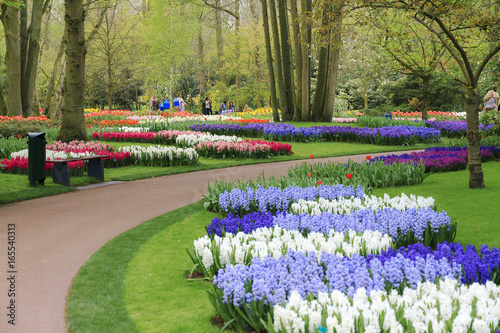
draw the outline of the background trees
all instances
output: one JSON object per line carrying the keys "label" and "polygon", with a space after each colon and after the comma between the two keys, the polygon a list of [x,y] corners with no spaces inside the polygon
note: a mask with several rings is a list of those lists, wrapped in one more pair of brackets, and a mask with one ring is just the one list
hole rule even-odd
{"label": "background trees", "polygon": [[[181,92],[191,109],[201,109],[200,102],[204,96],[210,96],[217,106],[223,100],[232,100],[239,107],[275,106],[275,120],[328,120],[335,107],[335,98],[341,93],[352,109],[367,109],[371,114],[387,111],[391,108],[409,109],[411,99],[424,110],[428,108],[456,111],[465,110],[465,101],[457,96],[465,92],[465,86],[457,86],[453,79],[463,66],[451,56],[434,32],[417,20],[430,21],[422,13],[416,14],[417,5],[403,8],[404,1],[375,1],[377,9],[360,2],[293,0],[238,0],[192,0],[188,2],[173,0],[84,0],[84,21],[87,59],[86,63],[84,103],[86,107],[123,108],[145,107],[152,94],[171,100]],[[64,31],[64,0],[46,0],[21,3],[12,2],[15,6],[1,5],[3,36],[0,45],[0,114],[36,114],[39,108],[49,117],[59,117],[63,103],[65,70],[67,65]],[[494,48],[495,36],[483,34],[484,27],[491,26],[492,20],[475,17],[476,32],[469,35],[480,51]],[[497,63],[487,62],[483,69],[489,76],[477,78],[477,90],[482,93],[500,71]],[[458,18],[465,13],[465,3],[458,7],[439,0],[440,5]],[[487,2],[474,1],[469,4],[475,10],[487,10]],[[278,119],[278,107],[284,119]],[[488,47],[480,48],[485,39]],[[430,27],[435,30],[439,26],[434,23]]]}

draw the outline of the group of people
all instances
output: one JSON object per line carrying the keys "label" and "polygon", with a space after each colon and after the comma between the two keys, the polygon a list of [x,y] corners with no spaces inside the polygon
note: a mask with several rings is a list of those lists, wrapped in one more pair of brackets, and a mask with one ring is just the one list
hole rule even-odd
{"label": "group of people", "polygon": [[219,110],[213,110],[212,106],[212,102],[208,96],[207,96],[204,101],[202,105],[202,113],[206,115],[220,114],[223,115],[227,113],[234,112],[235,112],[235,108],[234,104],[230,100],[229,104],[224,100],[221,104],[219,108]]}
{"label": "group of people", "polygon": [[[179,111],[185,111],[186,102],[183,99],[181,94],[180,93],[174,102],[174,105],[177,109]],[[159,103],[155,96],[156,95],[153,95],[150,101],[150,110],[151,112],[156,111],[158,111],[159,105]],[[163,98],[161,102],[162,102],[167,98]]]}

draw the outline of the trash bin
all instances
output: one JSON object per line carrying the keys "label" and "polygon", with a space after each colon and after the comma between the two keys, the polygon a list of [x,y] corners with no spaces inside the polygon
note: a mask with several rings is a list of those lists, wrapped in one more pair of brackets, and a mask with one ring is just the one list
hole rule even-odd
{"label": "trash bin", "polygon": [[28,133],[28,176],[31,188],[39,185],[44,185],[44,181],[46,177],[46,144],[45,133]]}
{"label": "trash bin", "polygon": [[390,113],[386,113],[382,115],[384,116],[382,117],[392,119],[392,114]]}
{"label": "trash bin", "polygon": [[170,109],[170,102],[167,100],[165,100],[164,103],[164,108],[166,109]]}
{"label": "trash bin", "polygon": [[176,98],[174,98],[173,103],[174,108],[175,107],[179,107],[179,100]]}
{"label": "trash bin", "polygon": [[164,111],[165,109],[163,100],[159,105],[159,107],[160,111]]}

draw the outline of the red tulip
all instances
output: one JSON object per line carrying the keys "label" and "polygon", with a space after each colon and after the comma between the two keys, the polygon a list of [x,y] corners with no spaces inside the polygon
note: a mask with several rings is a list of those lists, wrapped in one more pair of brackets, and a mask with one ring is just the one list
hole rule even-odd
{"label": "red tulip", "polygon": [[311,177],[311,173],[308,173],[308,177]]}
{"label": "red tulip", "polygon": [[310,158],[313,159],[314,159],[314,155],[310,155]]}
{"label": "red tulip", "polygon": [[345,176],[349,179],[351,179],[353,175],[352,174],[348,174]]}
{"label": "red tulip", "polygon": [[365,157],[367,158],[365,159],[370,160],[371,158],[371,156],[369,155]]}
{"label": "red tulip", "polygon": [[322,185],[322,181],[318,181],[318,185]]}

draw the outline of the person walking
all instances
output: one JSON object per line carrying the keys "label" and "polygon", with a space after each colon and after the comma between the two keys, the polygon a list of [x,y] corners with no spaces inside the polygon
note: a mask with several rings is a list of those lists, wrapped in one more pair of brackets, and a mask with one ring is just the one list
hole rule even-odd
{"label": "person walking", "polygon": [[151,97],[150,106],[150,111],[153,112],[156,110],[157,99],[156,99],[154,95]]}
{"label": "person walking", "polygon": [[179,111],[185,111],[185,107],[186,103],[183,99],[180,93],[178,97],[179,107]]}
{"label": "person walking", "polygon": [[212,102],[207,95],[204,101],[205,105],[205,114],[210,115],[212,115]]}
{"label": "person walking", "polygon": [[487,114],[488,111],[498,111],[498,104],[500,95],[498,94],[496,85],[495,87],[494,85],[486,94],[483,99],[484,103],[484,110]]}

